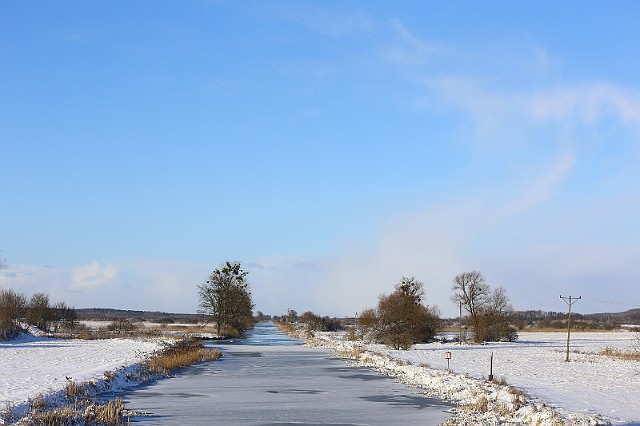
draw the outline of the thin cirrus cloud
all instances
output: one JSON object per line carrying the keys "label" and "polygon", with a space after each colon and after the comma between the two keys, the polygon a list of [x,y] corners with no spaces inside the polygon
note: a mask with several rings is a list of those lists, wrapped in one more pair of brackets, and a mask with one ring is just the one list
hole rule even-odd
{"label": "thin cirrus cloud", "polygon": [[[531,46],[531,54],[520,60],[509,58],[484,57],[438,40],[417,36],[399,20],[393,20],[390,25],[393,29],[391,41],[377,51],[383,62],[400,70],[405,78],[412,79],[418,89],[416,97],[424,105],[426,96],[433,104],[457,108],[473,117],[478,127],[488,129],[500,127],[500,123],[516,118],[531,124],[577,120],[585,124],[593,124],[606,117],[613,118],[640,131],[640,93],[632,88],[620,86],[605,80],[565,83],[552,81],[548,78],[554,68],[553,54],[538,46]],[[508,73],[508,80],[517,85],[512,89],[505,89],[503,82],[494,76]],[[514,70],[535,70],[536,79],[527,74],[520,78]],[[478,68],[470,68],[462,64],[476,64]]]}
{"label": "thin cirrus cloud", "polygon": [[523,103],[527,108],[532,118],[539,120],[556,120],[579,119],[588,124],[596,122],[606,116],[610,116],[616,118],[625,124],[633,126],[640,131],[640,93],[630,89],[617,86],[609,83],[596,82],[574,87],[568,86],[537,93],[528,96]]}
{"label": "thin cirrus cloud", "polygon": [[574,168],[576,161],[574,152],[569,151],[562,154],[546,169],[536,175],[526,186],[519,188],[515,195],[510,199],[505,200],[500,214],[495,217],[498,222],[506,220],[511,217],[525,213],[538,206],[542,205],[551,199],[557,193],[558,189],[571,173]]}
{"label": "thin cirrus cloud", "polygon": [[73,268],[71,271],[71,279],[69,287],[73,290],[88,289],[96,288],[107,284],[118,276],[118,270],[115,265],[111,264],[102,265],[96,261],[92,261],[91,263]]}

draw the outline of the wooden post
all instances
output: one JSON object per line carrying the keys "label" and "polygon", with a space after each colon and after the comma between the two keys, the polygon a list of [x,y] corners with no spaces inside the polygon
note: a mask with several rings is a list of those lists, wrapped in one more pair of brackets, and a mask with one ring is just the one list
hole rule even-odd
{"label": "wooden post", "polygon": [[491,382],[492,380],[493,382],[493,373],[492,369],[493,363],[493,352],[491,352],[490,359],[490,371],[488,380]]}
{"label": "wooden post", "polygon": [[462,301],[460,301],[459,304],[460,313],[459,314],[459,343],[461,346],[462,342],[462,319],[461,321],[462,315]]}

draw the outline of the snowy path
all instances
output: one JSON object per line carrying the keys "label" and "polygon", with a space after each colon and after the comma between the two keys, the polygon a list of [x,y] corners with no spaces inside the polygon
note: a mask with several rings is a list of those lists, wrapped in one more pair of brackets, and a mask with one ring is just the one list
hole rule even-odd
{"label": "snowy path", "polygon": [[[152,414],[147,417],[134,418],[144,424],[176,424],[267,425],[271,424],[412,425],[439,424],[451,415],[445,412],[449,407],[440,401],[423,397],[417,390],[398,383],[387,377],[366,369],[349,367],[341,360],[332,358],[328,350],[304,348],[298,345],[282,344],[287,338],[268,325],[267,344],[225,345],[221,347],[225,355],[222,360],[215,363],[204,363],[187,369],[176,378],[160,382],[152,386],[133,390],[122,395],[131,408]],[[264,331],[266,326],[262,324],[256,331]]]}

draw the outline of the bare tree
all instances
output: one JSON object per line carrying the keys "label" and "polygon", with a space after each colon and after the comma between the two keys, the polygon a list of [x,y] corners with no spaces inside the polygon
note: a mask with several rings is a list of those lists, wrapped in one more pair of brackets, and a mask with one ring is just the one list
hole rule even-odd
{"label": "bare tree", "polygon": [[58,302],[53,306],[52,311],[52,320],[54,324],[54,332],[63,331],[71,332],[75,330],[79,324],[77,320],[78,316],[74,308],[70,307],[64,302]]}
{"label": "bare tree", "polygon": [[488,311],[498,315],[505,316],[511,315],[513,312],[513,308],[506,293],[505,287],[499,286],[493,290],[488,300]]}
{"label": "bare tree", "polygon": [[53,319],[53,312],[49,303],[49,295],[45,293],[42,292],[38,293],[34,293],[29,300],[27,307],[26,321],[42,330],[49,330],[49,326]]}
{"label": "bare tree", "polygon": [[0,289],[0,339],[4,340],[14,338],[20,331],[19,321],[23,316],[26,303],[26,297],[22,294],[9,289]]}
{"label": "bare tree", "polygon": [[462,303],[463,308],[468,312],[474,325],[478,323],[480,312],[487,302],[489,297],[489,286],[480,272],[476,271],[472,271],[457,275],[454,279],[454,284],[452,288],[454,294],[451,298],[454,303]]}
{"label": "bare tree", "polygon": [[515,340],[517,336],[516,330],[508,324],[513,311],[504,287],[499,287],[493,290],[489,286],[480,272],[472,271],[457,275],[454,279],[452,289],[454,293],[451,298],[454,303],[461,303],[463,308],[467,311],[471,325],[474,331],[474,338],[477,342],[501,340]]}

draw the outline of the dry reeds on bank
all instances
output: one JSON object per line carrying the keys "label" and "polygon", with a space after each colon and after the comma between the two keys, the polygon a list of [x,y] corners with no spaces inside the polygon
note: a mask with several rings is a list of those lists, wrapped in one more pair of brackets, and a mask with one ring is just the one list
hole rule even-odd
{"label": "dry reeds on bank", "polygon": [[174,370],[191,365],[197,362],[206,361],[215,361],[221,357],[221,352],[217,349],[206,349],[199,340],[192,339],[180,341],[157,354],[146,362],[146,368],[153,373],[158,373],[167,376]]}
{"label": "dry reeds on bank", "polygon": [[599,352],[599,355],[607,356],[619,359],[640,361],[640,351],[627,351],[615,349],[608,347]]}

